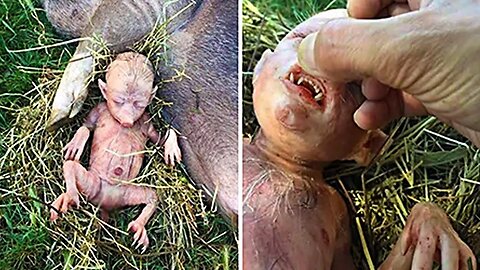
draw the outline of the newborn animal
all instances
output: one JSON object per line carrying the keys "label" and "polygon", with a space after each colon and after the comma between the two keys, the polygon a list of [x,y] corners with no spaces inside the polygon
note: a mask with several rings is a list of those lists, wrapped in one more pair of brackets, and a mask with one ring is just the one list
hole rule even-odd
{"label": "newborn animal", "polygon": [[[243,206],[244,210],[243,243],[243,269],[354,269],[350,248],[350,228],[347,207],[339,194],[323,180],[323,168],[332,161],[350,159],[364,165],[368,164],[384,143],[385,135],[379,130],[367,132],[357,127],[353,121],[353,113],[363,100],[360,88],[355,83],[343,84],[312,76],[304,72],[297,63],[297,48],[302,39],[315,31],[325,20],[347,16],[345,9],[324,12],[311,18],[298,26],[280,42],[274,52],[266,51],[255,68],[253,80],[254,89],[253,98],[255,112],[261,129],[251,142],[244,142],[243,171]],[[471,251],[456,234],[443,211],[432,204],[418,204],[412,211],[403,233],[393,251],[381,267],[383,269],[431,269],[435,254],[440,255],[443,268],[456,265],[465,270],[470,257],[476,270],[476,262]]]}
{"label": "newborn animal", "polygon": [[[154,189],[129,184],[129,180],[134,179],[138,174],[142,165],[145,143],[149,140],[160,146],[162,142],[165,148],[164,157],[167,164],[172,165],[181,160],[181,154],[177,142],[175,130],[169,129],[161,141],[159,133],[149,121],[150,117],[145,110],[150,103],[157,89],[153,87],[154,75],[152,65],[146,57],[137,53],[128,52],[119,55],[110,65],[107,71],[106,82],[98,81],[101,92],[106,101],[96,106],[88,115],[83,125],[76,133],[74,137],[65,147],[65,161],[63,169],[67,190],[56,199],[52,205],[56,210],[52,209],[50,219],[54,222],[58,217],[58,212],[65,213],[70,206],[80,206],[79,193],[83,194],[90,201],[101,208],[102,219],[108,219],[108,212],[117,208],[141,204],[146,205],[137,219],[129,223],[128,230],[135,232],[133,245],[138,241],[138,246],[143,245],[143,252],[148,247],[149,241],[146,231],[145,226],[155,210],[158,199]],[[88,170],[83,167],[79,161],[91,131],[94,131]]]}

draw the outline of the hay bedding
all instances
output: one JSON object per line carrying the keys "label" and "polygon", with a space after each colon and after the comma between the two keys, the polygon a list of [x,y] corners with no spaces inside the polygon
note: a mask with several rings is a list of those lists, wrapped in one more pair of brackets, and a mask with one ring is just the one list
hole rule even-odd
{"label": "hay bedding", "polygon": [[[480,255],[480,151],[452,129],[432,117],[402,119],[391,124],[384,131],[391,136],[389,143],[385,146],[383,155],[367,168],[361,168],[349,162],[334,163],[326,172],[326,180],[336,188],[344,198],[351,211],[351,227],[353,234],[353,251],[355,263],[358,269],[372,269],[379,266],[391,250],[402,230],[410,210],[417,202],[424,201],[434,202],[446,211],[459,235],[472,249],[478,259]],[[253,1],[243,0],[243,119],[243,136],[252,137],[258,128],[253,111],[251,78],[254,66],[265,49],[274,49],[279,40],[296,25],[312,15],[332,6],[341,7],[345,4],[340,1],[317,1],[261,0]]]}
{"label": "hay bedding", "polygon": [[[180,170],[168,168],[164,163],[162,149],[148,144],[145,150],[144,164],[138,177],[131,182],[138,185],[145,185],[156,189],[159,199],[157,211],[146,226],[150,240],[150,246],[143,255],[131,246],[133,234],[126,232],[127,224],[139,214],[143,206],[113,212],[108,223],[99,219],[99,209],[81,197],[80,210],[70,210],[54,224],[48,221],[49,213],[48,205],[66,189],[62,173],[63,159],[62,148],[69,142],[89,111],[103,99],[96,85],[96,79],[103,76],[107,66],[115,57],[96,39],[101,50],[93,52],[98,65],[90,86],[90,92],[80,114],[71,122],[51,134],[45,129],[54,95],[62,74],[45,67],[39,72],[39,79],[32,89],[23,93],[23,103],[9,109],[9,114],[14,120],[10,128],[2,132],[2,155],[0,159],[0,210],[4,217],[0,223],[3,232],[0,238],[3,258],[0,262],[0,268],[38,269],[235,269],[237,255],[235,238],[232,228],[217,215],[214,206],[206,200],[203,192],[195,187]],[[165,24],[157,27],[147,38],[135,45],[133,49],[148,56],[155,65],[164,64],[168,37]],[[174,106],[156,98],[148,108],[156,127],[164,133],[168,124],[161,120],[160,113],[164,106]],[[87,167],[91,138],[81,159],[83,165]],[[180,80],[185,78],[175,77],[168,80]],[[44,48],[37,53],[43,53],[48,50]],[[32,16],[38,17],[35,11]]]}

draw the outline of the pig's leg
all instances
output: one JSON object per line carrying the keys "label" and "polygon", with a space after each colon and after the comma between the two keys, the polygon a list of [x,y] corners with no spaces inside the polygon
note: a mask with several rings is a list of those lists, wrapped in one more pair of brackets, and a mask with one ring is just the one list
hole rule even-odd
{"label": "pig's leg", "polygon": [[61,120],[68,118],[73,118],[80,110],[88,94],[88,85],[91,74],[94,68],[94,60],[87,48],[90,41],[82,41],[78,46],[73,56],[65,70],[56,93],[52,106],[52,111],[47,126],[51,128],[55,128],[59,124]]}
{"label": "pig's leg", "polygon": [[146,224],[154,213],[158,202],[158,198],[154,190],[150,188],[138,186],[130,185],[126,185],[122,186],[117,186],[113,188],[122,190],[118,191],[118,194],[122,194],[122,206],[132,206],[142,204],[146,204],[140,215],[133,221],[128,224],[128,230],[135,232],[133,246],[138,240],[137,249],[139,246],[143,246],[143,253],[149,245],[149,241],[145,227]]}
{"label": "pig's leg", "polygon": [[[61,213],[65,213],[71,205],[79,206],[79,192],[85,195],[87,199],[95,197],[100,191],[100,180],[96,174],[88,172],[79,162],[69,160],[64,163],[63,170],[67,191],[59,196],[51,205]],[[52,209],[50,212],[50,220],[53,221],[58,218],[58,212]]]}

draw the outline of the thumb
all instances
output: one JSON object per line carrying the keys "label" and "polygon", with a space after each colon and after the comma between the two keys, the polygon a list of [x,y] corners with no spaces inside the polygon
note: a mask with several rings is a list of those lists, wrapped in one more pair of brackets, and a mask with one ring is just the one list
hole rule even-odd
{"label": "thumb", "polygon": [[301,42],[298,52],[298,60],[300,65],[306,72],[315,76],[326,77],[336,81],[348,81],[361,79],[367,77],[373,77],[390,86],[396,88],[382,78],[390,78],[396,74],[403,65],[397,62],[405,61],[404,57],[398,57],[397,53],[399,44],[398,43],[405,30],[402,16],[376,20],[336,19],[327,21],[319,27],[319,31],[308,36]]}

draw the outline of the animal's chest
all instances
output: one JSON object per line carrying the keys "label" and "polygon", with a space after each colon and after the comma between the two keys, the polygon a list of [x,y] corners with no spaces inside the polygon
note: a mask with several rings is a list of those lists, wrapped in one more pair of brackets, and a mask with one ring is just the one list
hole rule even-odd
{"label": "animal's chest", "polygon": [[[275,265],[280,268],[291,269],[330,269],[333,257],[333,252],[336,242],[340,220],[347,214],[344,206],[335,190],[322,181],[324,179],[307,179],[298,175],[292,175],[247,148],[244,148],[243,173],[244,231],[244,239],[248,239],[250,248],[244,250],[244,255],[251,258],[245,263],[252,269],[268,269]],[[315,261],[314,267],[310,264]],[[310,248],[301,248],[306,246]]]}
{"label": "animal's chest", "polygon": [[132,128],[123,128],[110,114],[105,114],[100,117],[97,123],[92,144],[92,148],[90,160],[90,167],[98,173],[102,177],[109,179],[130,179],[135,177],[138,173],[142,164],[143,158],[143,152],[147,138],[141,129],[139,124],[136,122]]}

